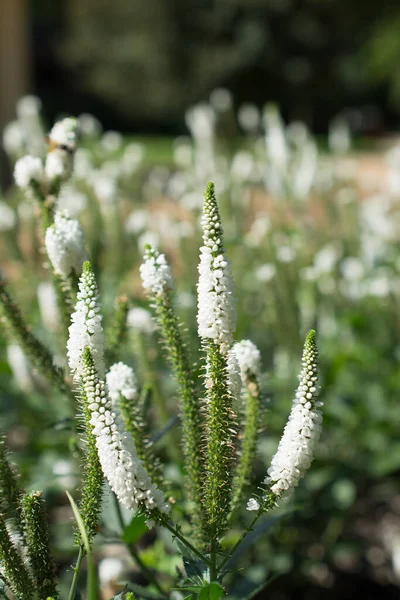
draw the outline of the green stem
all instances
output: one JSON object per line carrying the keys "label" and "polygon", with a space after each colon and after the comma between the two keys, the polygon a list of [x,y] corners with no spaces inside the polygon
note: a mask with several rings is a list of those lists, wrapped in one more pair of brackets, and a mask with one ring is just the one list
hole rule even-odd
{"label": "green stem", "polygon": [[163,521],[161,524],[167,529],[189,549],[207,565],[211,565],[211,561],[207,558],[199,551],[172,525],[166,521]]}
{"label": "green stem", "polygon": [[216,581],[218,575],[217,560],[217,540],[216,536],[215,527],[214,528],[214,533],[212,537],[211,543],[210,562],[210,582]]}
{"label": "green stem", "polygon": [[83,547],[80,547],[78,556],[76,564],[74,568],[74,574],[71,585],[68,597],[68,600],[75,600],[75,596],[78,582],[78,579],[83,560],[84,556],[84,551]]}
{"label": "green stem", "polygon": [[225,565],[250,532],[252,531],[255,524],[261,515],[264,511],[264,507],[260,507],[260,508],[253,519],[248,526],[244,531],[229,553],[222,561],[217,568],[217,574],[219,574]]}

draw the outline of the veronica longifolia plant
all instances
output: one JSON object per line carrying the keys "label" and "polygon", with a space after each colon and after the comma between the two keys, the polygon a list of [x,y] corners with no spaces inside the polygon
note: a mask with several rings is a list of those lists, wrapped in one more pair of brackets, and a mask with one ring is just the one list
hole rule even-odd
{"label": "veronica longifolia plant", "polygon": [[[43,237],[54,275],[61,283],[60,301],[68,318],[67,354],[69,373],[54,365],[50,351],[33,335],[7,290],[5,281],[0,278],[0,309],[7,331],[41,372],[63,393],[78,400],[77,427],[81,433],[82,484],[76,513],[79,526],[75,534],[79,552],[69,595],[71,600],[75,597],[79,573],[85,553],[91,561],[91,548],[99,528],[105,480],[112,491],[120,522],[125,527],[121,508],[143,514],[149,527],[156,525],[168,529],[179,541],[186,565],[196,562],[197,575],[192,577],[190,569],[182,575],[182,588],[189,586],[192,593],[211,588],[216,599],[222,595],[227,562],[263,513],[272,509],[295,488],[310,466],[321,427],[321,404],[318,400],[318,360],[314,331],[306,336],[299,384],[286,427],[263,484],[249,500],[248,490],[261,420],[261,355],[251,340],[234,341],[236,313],[233,280],[224,247],[223,230],[213,184],[208,185],[205,192],[202,218],[203,242],[200,250],[197,321],[202,372],[198,377],[198,362],[190,357],[182,325],[174,309],[174,279],[166,257],[155,248],[147,245],[140,273],[144,290],[150,300],[156,322],[177,383],[178,410],[182,436],[183,469],[188,502],[177,511],[164,481],[144,416],[146,388],[130,366],[118,360],[119,347],[127,332],[128,298],[118,301],[111,331],[104,336],[100,296],[95,274],[87,258],[83,233],[77,220],[57,211],[55,197],[71,169],[71,157],[75,147],[75,121],[66,119],[54,127],[50,135],[51,151],[45,162],[30,156],[19,160],[14,171],[17,183],[40,203],[45,214],[46,228]],[[3,493],[0,515],[0,576],[15,596],[20,599],[58,597],[50,551],[44,500],[39,492],[23,493],[2,442],[0,446],[0,489]],[[245,503],[254,517],[235,545],[230,549],[222,544],[236,510]],[[166,599],[170,591],[143,564],[131,548],[150,583]],[[188,518],[186,523],[175,522],[184,509]]]}

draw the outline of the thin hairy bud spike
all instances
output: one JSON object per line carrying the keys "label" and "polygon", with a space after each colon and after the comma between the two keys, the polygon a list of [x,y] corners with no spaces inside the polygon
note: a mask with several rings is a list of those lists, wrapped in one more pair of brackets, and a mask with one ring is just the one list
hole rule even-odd
{"label": "thin hairy bud spike", "polygon": [[38,600],[45,600],[51,595],[54,599],[58,597],[55,580],[55,570],[50,550],[48,527],[44,501],[42,496],[42,492],[29,492],[23,498],[22,503],[23,517],[28,558],[32,572],[35,586],[38,596]]}
{"label": "thin hairy bud spike", "polygon": [[6,526],[4,515],[0,515],[0,569],[12,591],[18,600],[33,600],[35,597],[35,587],[33,582],[22,557],[12,540]]}

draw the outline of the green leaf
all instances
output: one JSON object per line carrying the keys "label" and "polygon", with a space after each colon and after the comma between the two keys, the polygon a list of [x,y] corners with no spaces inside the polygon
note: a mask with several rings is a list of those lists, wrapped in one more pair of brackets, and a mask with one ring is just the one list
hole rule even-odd
{"label": "green leaf", "polygon": [[198,600],[218,600],[225,595],[225,591],[217,582],[212,582],[201,589],[198,595]]}
{"label": "green leaf", "polygon": [[139,540],[142,535],[148,531],[148,528],[145,522],[145,515],[142,514],[138,514],[133,517],[131,521],[126,527],[122,535],[122,540],[127,544],[135,544]]}
{"label": "green leaf", "polygon": [[187,596],[182,600],[191,600],[193,599],[193,595],[189,595],[191,596]]}
{"label": "green leaf", "polygon": [[76,521],[81,534],[86,553],[89,555],[91,551],[89,540],[83,520],[81,516],[78,508],[74,500],[68,491],[65,491],[71,505],[74,515]]}

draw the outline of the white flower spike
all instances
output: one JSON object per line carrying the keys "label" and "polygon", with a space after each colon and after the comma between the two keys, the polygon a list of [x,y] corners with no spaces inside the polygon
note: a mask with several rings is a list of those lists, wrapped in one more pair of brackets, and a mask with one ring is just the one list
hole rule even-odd
{"label": "white flower spike", "polygon": [[84,246],[84,236],[82,230],[78,221],[70,217],[67,211],[55,213],[54,224],[47,228],[45,238],[45,244],[47,252],[55,273],[64,277],[68,277],[73,272],[78,275],[81,273],[83,262],[88,258]]}
{"label": "white flower spike", "polygon": [[145,261],[140,267],[140,272],[142,283],[144,289],[157,295],[162,294],[173,287],[173,280],[170,268],[167,262],[164,254],[160,254],[156,249],[150,246],[146,246],[144,255]]}
{"label": "white flower spike", "polygon": [[69,366],[75,378],[79,378],[82,374],[82,355],[85,348],[88,347],[92,356],[96,370],[100,378],[104,378],[104,341],[102,325],[102,318],[98,301],[98,290],[96,281],[89,262],[85,262],[79,284],[79,291],[77,295],[78,301],[75,308],[75,312],[71,316],[71,324],[69,328],[69,338],[67,344],[67,350]]}
{"label": "white flower spike", "polygon": [[110,485],[120,501],[126,508],[134,510],[142,507],[149,515],[155,510],[166,514],[170,509],[162,493],[151,480],[136,452],[136,448],[131,435],[125,431],[123,423],[119,413],[112,408],[111,402],[107,395],[104,382],[98,377],[90,350],[86,347],[81,358],[83,388],[86,396],[91,417],[92,432],[96,439],[96,445],[102,470]]}
{"label": "white flower spike", "polygon": [[268,475],[264,482],[277,497],[288,495],[297,485],[311,465],[313,458],[314,448],[319,438],[321,430],[322,415],[320,409],[321,403],[317,401],[318,387],[318,355],[315,340],[315,331],[310,331],[306,338],[304,347],[302,363],[303,367],[299,377],[300,381],[290,415],[286,425],[276,453],[272,460]]}
{"label": "white flower spike", "polygon": [[249,340],[242,340],[241,342],[235,343],[232,349],[236,356],[239,364],[241,377],[243,383],[245,386],[249,375],[257,375],[260,373],[261,361],[261,357],[260,352],[254,343]]}
{"label": "white flower spike", "polygon": [[200,250],[199,279],[197,287],[198,293],[198,333],[201,338],[214,340],[220,347],[222,353],[226,354],[232,341],[233,333],[235,329],[236,321],[235,301],[233,291],[233,283],[228,262],[225,258],[222,237],[223,232],[219,213],[214,191],[214,186],[211,182],[205,190],[202,221],[204,246]]}

